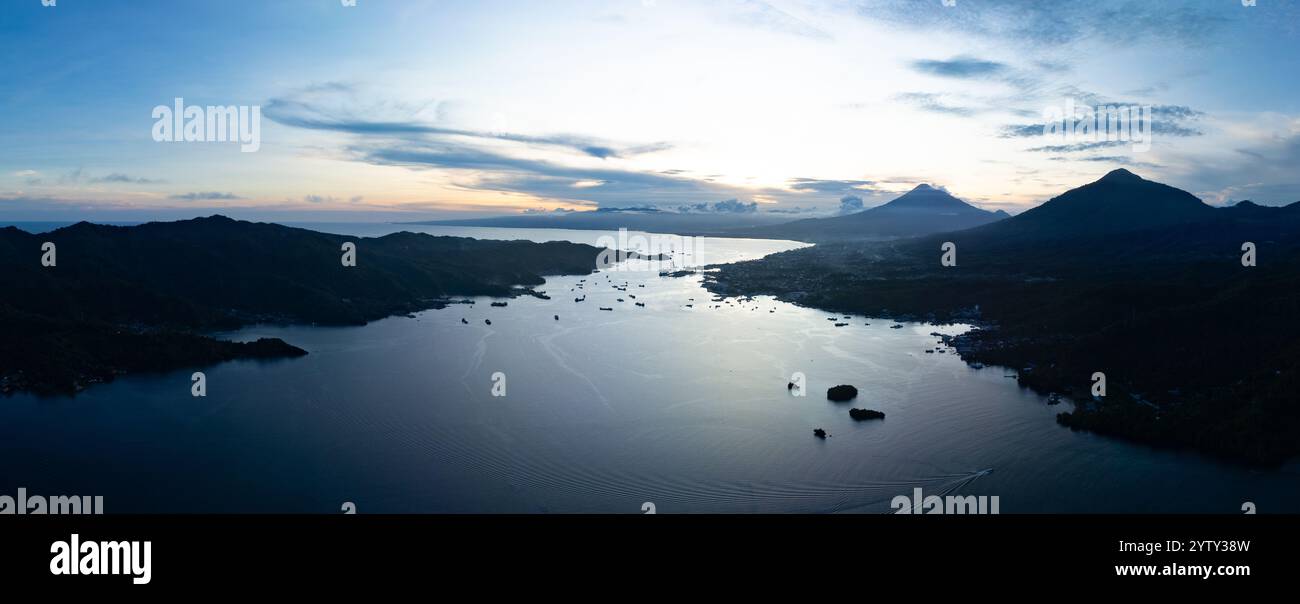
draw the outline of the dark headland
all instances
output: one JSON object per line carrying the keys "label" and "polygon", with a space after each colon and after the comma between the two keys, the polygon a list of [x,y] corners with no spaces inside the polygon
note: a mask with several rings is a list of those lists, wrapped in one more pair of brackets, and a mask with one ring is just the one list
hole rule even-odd
{"label": "dark headland", "polygon": [[[11,227],[0,229],[0,379],[3,392],[69,393],[125,373],[195,367],[236,358],[283,358],[307,353],[276,338],[247,343],[221,341],[202,334],[257,323],[354,325],[389,316],[442,306],[453,296],[514,296],[544,282],[543,275],[586,274],[593,270],[600,248],[564,242],[493,241],[402,232],[376,238],[357,238],[216,216],[125,227],[80,223],[37,236]],[[357,266],[343,267],[341,245],[350,241],[357,245]],[[44,267],[41,263],[43,242],[56,244],[56,266]]]}
{"label": "dark headland", "polygon": [[[1057,416],[1061,424],[1162,446],[1188,447],[1247,463],[1276,464],[1300,454],[1300,269],[1300,202],[1279,208],[1247,204],[1213,208],[1186,192],[1118,169],[1095,182],[1070,190],[1020,215],[960,231],[900,240],[831,242],[722,267],[707,276],[706,286],[718,295],[774,295],[785,300],[830,311],[941,322],[973,322],[979,329],[950,342],[967,362],[1015,368],[1020,383],[1042,393],[1060,393],[1077,402],[1074,410]],[[941,266],[943,243],[956,244],[956,267]],[[1105,373],[1106,396],[1092,398],[1093,373]],[[1242,266],[1243,244],[1256,245],[1258,266]]]}

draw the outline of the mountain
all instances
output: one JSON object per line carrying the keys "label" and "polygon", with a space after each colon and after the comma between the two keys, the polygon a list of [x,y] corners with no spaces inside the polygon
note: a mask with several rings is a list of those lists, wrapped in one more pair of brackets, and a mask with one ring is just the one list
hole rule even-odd
{"label": "mountain", "polygon": [[1212,220],[1218,211],[1187,192],[1167,185],[1146,180],[1125,169],[1116,169],[1096,181],[1066,192],[1036,207],[1000,223],[978,230],[980,234],[996,237],[1010,237],[1018,240],[1091,237],[1156,229],[1173,229]]}
{"label": "mountain", "polygon": [[736,229],[736,234],[751,237],[774,237],[815,242],[840,240],[893,239],[966,229],[995,222],[1007,216],[1005,212],[990,212],[970,205],[942,190],[922,183],[903,195],[883,205],[856,213],[835,217],[806,219],[773,226]]}
{"label": "mountain", "polygon": [[[966,230],[893,241],[836,241],[724,267],[705,277],[711,291],[725,295],[771,295],[828,311],[917,320],[971,323],[978,328],[950,342],[968,362],[1008,368],[1021,384],[1042,394],[1059,393],[1074,401],[1057,415],[1062,425],[1161,446],[1191,448],[1247,463],[1276,465],[1300,455],[1300,408],[1294,395],[1300,383],[1300,315],[1300,203],[1277,208],[1244,203],[1222,209],[1206,205],[1190,193],[1118,170],[1011,218]],[[1107,395],[1094,398],[1090,391],[1094,372],[1106,375]],[[954,242],[956,265],[943,266],[941,245]],[[1243,245],[1255,244],[1256,265],[1243,267]]]}
{"label": "mountain", "polygon": [[[191,367],[233,358],[262,358],[306,353],[279,340],[250,344],[225,343],[200,334],[205,331],[234,328],[256,322],[284,322],[347,325],[442,305],[451,296],[513,296],[524,286],[541,285],[546,274],[586,274],[594,269],[599,248],[565,242],[489,241],[402,232],[376,238],[347,237],[272,224],[246,222],[215,216],[200,219],[125,227],[80,223],[36,236],[14,228],[0,229],[0,346],[0,391],[28,389],[40,392],[65,392],[127,372]],[[40,262],[45,241],[56,244],[56,266],[44,267]],[[344,267],[341,261],[345,241],[356,244],[356,267]]]}
{"label": "mountain", "polygon": [[1088,271],[1091,265],[1104,265],[1113,269],[1150,270],[1158,265],[1175,270],[1187,261],[1239,254],[1241,245],[1248,241],[1260,244],[1293,239],[1300,230],[1300,202],[1281,207],[1262,206],[1247,202],[1228,207],[1212,207],[1186,191],[1139,177],[1128,170],[1118,169],[1091,183],[1072,189],[1014,217],[959,232],[924,237],[899,244],[906,254],[925,256],[949,240],[957,245],[965,267],[970,270],[999,270],[1048,274],[1060,270]]}

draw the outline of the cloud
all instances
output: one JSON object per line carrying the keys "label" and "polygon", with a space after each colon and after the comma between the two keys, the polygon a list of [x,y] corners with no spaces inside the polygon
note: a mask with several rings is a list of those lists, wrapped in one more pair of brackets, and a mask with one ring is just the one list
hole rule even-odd
{"label": "cloud", "polygon": [[726,200],[712,203],[703,202],[691,205],[687,205],[679,206],[678,211],[683,213],[704,214],[749,214],[757,212],[757,202],[741,202],[734,198]]}
{"label": "cloud", "polygon": [[1192,47],[1202,47],[1235,19],[1244,17],[1242,10],[1233,11],[1218,3],[1202,3],[1186,5],[1140,0],[1098,0],[1094,2],[1045,2],[1041,0],[1006,0],[1002,2],[960,2],[954,7],[919,7],[916,2],[898,2],[894,0],[858,0],[855,4],[858,14],[869,19],[923,31],[930,35],[945,31],[1031,46],[1066,46],[1089,39],[1108,44],[1162,43],[1170,42]]}
{"label": "cloud", "polygon": [[765,212],[775,214],[814,214],[824,212],[824,210],[813,207],[797,206],[793,206],[789,207],[778,207],[767,209]]}
{"label": "cloud", "polygon": [[13,173],[13,176],[20,178],[29,186],[34,186],[43,184],[44,180],[41,176],[41,173],[35,170],[25,169]]}
{"label": "cloud", "polygon": [[[1185,105],[1160,104],[1155,105],[1125,102],[1109,101],[1098,95],[1074,89],[1079,96],[1075,102],[1076,115],[1082,118],[1090,108],[1095,114],[1095,123],[1103,125],[1100,134],[1095,135],[1099,140],[1082,140],[1070,143],[1059,131],[1048,135],[1047,130],[1048,121],[1004,125],[997,135],[1002,138],[1037,138],[1041,141],[1054,143],[1029,148],[1025,151],[1054,154],[1084,152],[1132,145],[1132,141],[1106,140],[1106,108],[1133,108],[1141,111],[1133,111],[1137,117],[1131,118],[1134,130],[1150,128],[1152,141],[1170,137],[1196,137],[1204,134],[1197,126],[1198,121],[1205,113]],[[1136,121],[1150,107],[1150,126],[1142,126]],[[1155,165],[1131,160],[1130,165],[1142,167],[1151,167]],[[1055,109],[1061,113],[1066,112],[1067,106],[1062,102]],[[1079,134],[1077,139],[1089,138]]]}
{"label": "cloud", "polygon": [[1215,205],[1232,205],[1240,201],[1249,200],[1261,205],[1280,206],[1300,202],[1300,181],[1293,181],[1273,184],[1251,183],[1230,186],[1217,190],[1206,192],[1199,194],[1208,202]]}
{"label": "cloud", "polygon": [[981,111],[975,108],[950,104],[944,101],[944,95],[933,93],[909,92],[896,95],[895,100],[908,104],[925,111],[967,117],[974,115]]}
{"label": "cloud", "polygon": [[473,172],[456,182],[457,186],[470,189],[516,192],[552,199],[582,201],[619,205],[692,203],[702,197],[747,194],[743,189],[666,174],[605,168],[574,167],[540,160],[520,158],[459,144],[445,143],[416,143],[404,141],[380,141],[375,143],[354,145],[348,149],[357,158],[368,163],[417,169],[447,169]]}
{"label": "cloud", "polygon": [[1014,138],[1043,136],[1046,128],[1044,123],[1036,124],[1016,124],[1004,126],[1000,135],[1001,138]]}
{"label": "cloud", "polygon": [[111,173],[104,176],[91,178],[89,182],[96,183],[119,183],[142,184],[156,184],[165,182],[165,181],[140,177],[134,177],[119,173]]}
{"label": "cloud", "polygon": [[346,200],[330,195],[309,194],[302,197],[302,201],[311,204],[331,204],[346,201],[350,203],[359,203],[364,199],[360,196],[354,196]]}
{"label": "cloud", "polygon": [[[419,118],[423,109],[386,102],[372,112],[369,106],[352,103],[353,89],[350,85],[336,84],[301,90],[276,98],[264,105],[264,113],[281,125],[352,135],[353,139],[342,148],[346,158],[375,165],[441,172],[451,188],[523,195],[564,203],[610,207],[662,207],[675,211],[685,204],[690,212],[739,212],[760,211],[759,204],[729,205],[723,202],[701,206],[699,199],[769,199],[777,202],[828,193],[837,196],[853,193],[876,195],[872,180],[793,179],[787,188],[756,189],[719,182],[719,178],[671,169],[644,171],[621,168],[619,162],[593,162],[592,158],[605,159],[625,157],[672,148],[668,143],[616,144],[577,135],[538,136],[479,132],[438,126]],[[511,146],[491,143],[498,141],[556,147],[572,153],[525,156]],[[364,108],[367,119],[353,119]]]}
{"label": "cloud", "polygon": [[1032,152],[1057,153],[1064,153],[1077,152],[1119,147],[1132,145],[1132,141],[1096,141],[1094,142],[1087,142],[1058,145],[1049,145],[1030,148],[1025,150]]}
{"label": "cloud", "polygon": [[[428,140],[444,140],[453,137],[514,142],[529,145],[556,147],[601,159],[634,157],[670,149],[674,146],[666,141],[636,144],[620,144],[592,137],[570,134],[535,135],[513,133],[477,131],[430,124],[415,118],[420,109],[391,103],[361,107],[350,95],[324,94],[350,92],[354,89],[344,83],[324,88],[318,87],[301,90],[287,96],[270,99],[263,107],[263,114],[276,123],[297,128],[344,133],[362,136],[384,136]],[[355,117],[358,113],[385,116],[381,119]]]}
{"label": "cloud", "polygon": [[1128,156],[1112,155],[1099,156],[1073,157],[1058,156],[1047,158],[1052,161],[1075,162],[1080,161],[1089,162],[1108,163],[1144,169],[1153,170],[1162,167],[1158,164],[1140,161]]}
{"label": "cloud", "polygon": [[[115,172],[100,176],[91,176],[82,168],[76,168],[65,173],[57,179],[58,184],[78,184],[82,183],[99,184],[158,184],[167,182],[162,180],[131,176],[126,174]],[[37,170],[22,170],[14,173],[15,176],[24,178],[27,185],[41,185],[47,182]]]}
{"label": "cloud", "polygon": [[793,15],[762,0],[732,0],[730,6],[729,20],[738,24],[820,40],[828,40],[832,38],[827,32]]}
{"label": "cloud", "polygon": [[[1192,124],[1205,115],[1203,112],[1184,105],[1151,105],[1127,102],[1107,101],[1096,95],[1085,93],[1076,104],[1076,111],[1082,116],[1088,107],[1097,112],[1099,122],[1105,119],[1103,112],[1105,107],[1126,108],[1151,108],[1151,130],[1153,134],[1184,137],[1199,136],[1204,134]],[[1005,125],[998,136],[1004,138],[1023,138],[1043,136],[1046,121],[1035,123]],[[1066,107],[1063,105],[1055,108],[1064,114]]]}
{"label": "cloud", "polygon": [[840,199],[840,203],[839,214],[849,214],[858,212],[863,210],[863,201],[860,197],[853,195],[846,195]]}
{"label": "cloud", "polygon": [[788,186],[793,190],[803,192],[832,193],[840,193],[857,190],[862,191],[874,191],[876,181],[864,180],[831,180],[807,178],[796,178],[788,181]]}
{"label": "cloud", "polygon": [[[1184,187],[1211,203],[1225,203],[1232,200],[1249,199],[1263,205],[1286,205],[1300,200],[1300,184],[1295,167],[1300,164],[1300,120],[1294,120],[1280,131],[1272,128],[1256,133],[1249,142],[1236,149],[1237,153],[1226,156],[1213,163],[1191,162],[1177,166],[1174,172]],[[1249,128],[1248,124],[1242,124],[1241,128]]]}
{"label": "cloud", "polygon": [[999,62],[979,59],[967,56],[963,56],[947,60],[921,60],[913,61],[911,65],[916,70],[920,72],[943,77],[963,79],[980,78],[1001,74],[1008,69],[1007,65]]}
{"label": "cloud", "polygon": [[176,194],[169,196],[169,199],[185,201],[231,200],[239,200],[244,198],[233,193],[213,192],[190,192],[192,193]]}

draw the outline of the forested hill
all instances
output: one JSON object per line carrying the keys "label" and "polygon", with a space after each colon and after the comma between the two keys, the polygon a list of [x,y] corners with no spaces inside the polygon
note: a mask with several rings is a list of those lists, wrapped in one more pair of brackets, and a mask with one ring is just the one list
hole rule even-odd
{"label": "forested hill", "polygon": [[[124,227],[80,223],[37,236],[11,227],[0,230],[0,330],[6,334],[0,345],[0,389],[64,392],[122,373],[145,369],[162,370],[245,356],[286,356],[304,352],[277,340],[248,345],[216,341],[197,334],[204,330],[232,328],[256,322],[359,324],[385,316],[438,306],[451,296],[508,296],[544,282],[543,275],[588,273],[594,269],[599,248],[566,242],[490,241],[402,232],[376,238],[355,238],[266,223],[254,223],[216,217]],[[355,244],[356,266],[343,266],[345,242]],[[42,265],[45,243],[54,243],[54,266]]]}
{"label": "forested hill", "polygon": [[[1210,207],[1188,193],[1120,170],[1009,219],[966,230],[898,241],[829,243],[724,267],[710,275],[714,292],[731,295],[772,294],[813,307],[899,318],[974,321],[983,327],[953,343],[968,361],[1013,368],[1021,383],[1042,393],[1061,393],[1079,404],[1059,415],[1060,423],[1153,444],[1188,447],[1254,463],[1279,463],[1300,454],[1300,344],[1293,335],[1300,332],[1300,203],[1276,208],[1243,203],[1223,208]],[[1108,389],[1105,397],[1091,397],[1092,375],[1105,373]],[[949,242],[954,266],[941,263]]]}

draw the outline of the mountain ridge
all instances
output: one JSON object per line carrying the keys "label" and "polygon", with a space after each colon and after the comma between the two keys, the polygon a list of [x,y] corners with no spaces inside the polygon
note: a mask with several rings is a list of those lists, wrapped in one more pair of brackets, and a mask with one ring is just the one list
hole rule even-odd
{"label": "mountain ridge", "polygon": [[981,209],[959,199],[942,189],[926,184],[920,184],[904,194],[879,206],[850,214],[832,217],[804,219],[772,226],[733,230],[737,235],[773,237],[815,242],[861,239],[881,240],[921,236],[933,233],[957,231],[992,223],[1003,219],[1008,215]]}
{"label": "mountain ridge", "polygon": [[[1015,217],[967,230],[885,242],[855,241],[831,242],[720,268],[706,276],[706,286],[717,295],[766,295],[828,311],[898,319],[975,324],[975,329],[949,341],[966,362],[1007,368],[1021,384],[1043,395],[1062,394],[1074,404],[1056,415],[1061,425],[1155,445],[1194,449],[1248,464],[1277,465],[1300,454],[1300,408],[1293,393],[1300,388],[1300,345],[1291,334],[1300,332],[1300,205],[1213,208],[1187,192],[1122,171],[1077,187]],[[1105,373],[1109,394],[1101,398],[1091,396],[1092,375]],[[942,264],[941,245],[954,243],[956,264]],[[1243,265],[1245,243],[1255,244],[1256,264]]]}

